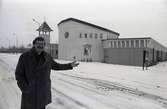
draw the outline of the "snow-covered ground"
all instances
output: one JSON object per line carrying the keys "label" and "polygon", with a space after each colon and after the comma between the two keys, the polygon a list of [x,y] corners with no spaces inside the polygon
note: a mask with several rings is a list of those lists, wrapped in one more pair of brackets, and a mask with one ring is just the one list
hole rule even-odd
{"label": "snow-covered ground", "polygon": [[[72,70],[64,71],[52,71],[51,77],[52,79],[52,103],[46,107],[49,109],[167,109],[167,62],[163,62],[155,66],[149,67],[148,70],[143,71],[141,67],[128,66],[107,64],[103,63],[91,62],[93,63],[80,62],[80,65]],[[21,93],[16,84],[14,77],[14,72],[19,56],[15,54],[0,54],[0,109],[19,109],[20,105],[20,97]],[[65,63],[68,61],[55,60],[61,63]]]}

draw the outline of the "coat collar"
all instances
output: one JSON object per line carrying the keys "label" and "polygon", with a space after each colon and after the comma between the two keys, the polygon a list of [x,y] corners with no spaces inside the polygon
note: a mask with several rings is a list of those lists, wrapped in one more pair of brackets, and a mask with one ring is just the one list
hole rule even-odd
{"label": "coat collar", "polygon": [[[37,54],[37,52],[36,52],[34,47],[33,46],[30,50],[30,55],[31,57],[35,57]],[[42,54],[45,58],[47,53],[45,51],[44,50],[42,53]]]}
{"label": "coat collar", "polygon": [[[32,47],[29,52],[31,58],[33,63],[34,63],[35,67],[37,64],[36,57],[35,57],[37,54],[34,47]],[[43,57],[44,55],[45,63],[47,60],[47,54],[44,50],[42,53]]]}

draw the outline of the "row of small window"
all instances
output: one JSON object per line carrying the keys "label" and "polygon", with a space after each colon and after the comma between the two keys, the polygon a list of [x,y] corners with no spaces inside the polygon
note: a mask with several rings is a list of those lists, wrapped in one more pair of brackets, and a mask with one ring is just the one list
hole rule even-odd
{"label": "row of small window", "polygon": [[109,46],[112,48],[138,48],[141,47],[139,48],[146,47],[146,45],[145,40],[128,40],[124,41],[111,41],[109,42]]}
{"label": "row of small window", "polygon": [[94,33],[80,33],[79,36],[79,38],[93,38],[98,39],[98,37],[101,39],[103,39],[103,34],[101,32],[100,34]]}
{"label": "row of small window", "polygon": [[[99,35],[96,33],[92,34],[94,33],[87,34],[89,33],[80,33],[79,36],[79,38],[93,38],[98,39],[98,37],[101,39],[103,39],[103,34],[101,32]],[[65,32],[64,35],[66,39],[69,38],[69,32]]]}

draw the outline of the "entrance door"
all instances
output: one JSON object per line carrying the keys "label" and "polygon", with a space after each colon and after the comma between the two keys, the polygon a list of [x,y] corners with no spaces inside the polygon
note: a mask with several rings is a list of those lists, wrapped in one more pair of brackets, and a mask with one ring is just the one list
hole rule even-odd
{"label": "entrance door", "polygon": [[92,61],[91,54],[91,45],[90,44],[86,44],[84,45],[83,46],[83,59],[81,60],[88,62]]}

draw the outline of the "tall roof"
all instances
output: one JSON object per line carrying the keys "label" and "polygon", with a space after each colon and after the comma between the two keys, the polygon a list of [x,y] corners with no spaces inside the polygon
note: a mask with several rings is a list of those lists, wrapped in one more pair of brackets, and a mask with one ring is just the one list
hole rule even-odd
{"label": "tall roof", "polygon": [[44,24],[41,24],[39,28],[38,27],[37,31],[41,31],[48,32],[53,31],[46,22],[45,20],[43,23]]}
{"label": "tall roof", "polygon": [[86,25],[91,26],[95,28],[100,29],[105,31],[110,32],[114,34],[119,35],[119,33],[113,31],[106,28],[104,28],[100,26],[93,24],[80,20],[73,18],[68,18],[64,20],[63,20],[58,23],[58,26],[63,23],[71,20],[76,22],[81,23]]}

